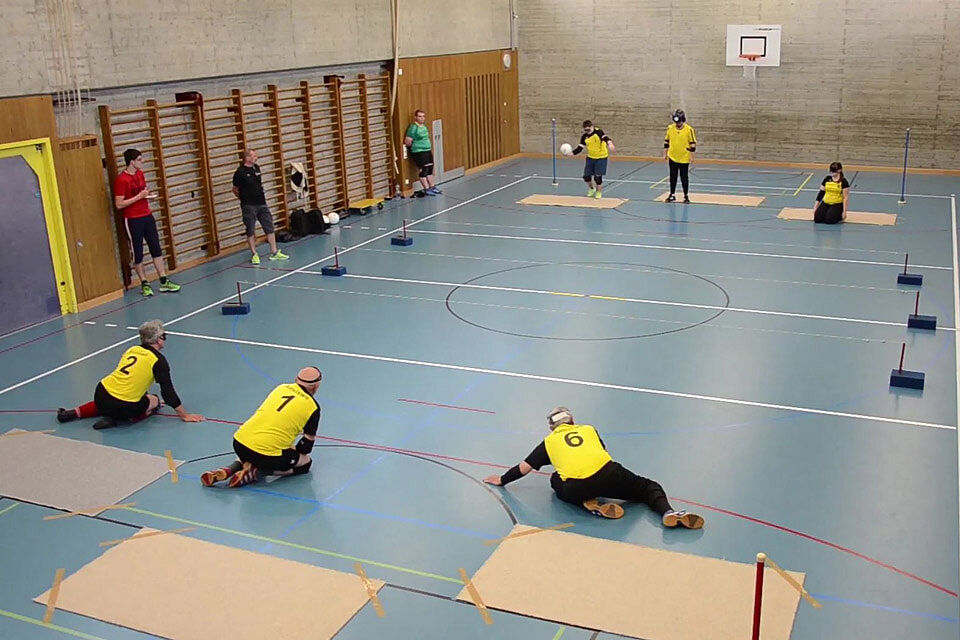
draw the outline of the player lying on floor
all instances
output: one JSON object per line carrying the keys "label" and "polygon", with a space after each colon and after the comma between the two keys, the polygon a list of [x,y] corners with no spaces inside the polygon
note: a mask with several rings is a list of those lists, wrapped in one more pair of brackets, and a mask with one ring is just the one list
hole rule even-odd
{"label": "player lying on floor", "polygon": [[705,520],[699,515],[673,509],[661,485],[655,481],[636,475],[612,459],[595,428],[589,425],[576,424],[569,409],[561,406],[552,410],[547,417],[550,433],[524,460],[501,476],[491,475],[483,481],[500,487],[546,465],[553,465],[556,470],[551,476],[550,485],[560,499],[571,504],[579,505],[595,515],[608,518],[619,518],[623,516],[623,508],[617,503],[601,503],[598,498],[611,498],[644,503],[661,516],[663,525],[671,528],[679,525],[691,529],[700,529]]}

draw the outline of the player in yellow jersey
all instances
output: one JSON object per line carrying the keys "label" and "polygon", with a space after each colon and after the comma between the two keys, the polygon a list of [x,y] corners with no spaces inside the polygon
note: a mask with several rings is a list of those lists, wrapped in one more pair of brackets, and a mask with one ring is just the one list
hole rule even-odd
{"label": "player in yellow jersey", "polygon": [[669,527],[681,526],[697,530],[703,526],[705,520],[697,514],[674,510],[660,484],[655,481],[636,475],[612,459],[594,426],[575,423],[571,411],[565,407],[559,406],[546,415],[551,432],[524,460],[501,476],[491,475],[483,481],[500,487],[546,465],[553,465],[556,470],[551,477],[551,486],[560,499],[571,504],[581,505],[594,515],[610,518],[622,518],[623,510],[619,504],[598,502],[600,497],[645,503],[660,515],[664,526]]}
{"label": "player in yellow jersey", "polygon": [[165,346],[167,336],[159,319],[143,323],[138,329],[141,343],[125,351],[114,371],[99,382],[94,393],[94,400],[73,409],[58,408],[57,416],[58,422],[68,422],[78,418],[103,417],[92,426],[96,429],[104,429],[116,426],[118,422],[136,422],[156,413],[161,405],[160,397],[146,392],[154,382],[159,383],[164,403],[172,407],[184,422],[198,422],[204,420],[203,416],[186,412],[172,382],[169,363],[160,352]]}
{"label": "player in yellow jersey", "polygon": [[575,156],[585,149],[587,150],[587,156],[584,167],[583,178],[588,186],[587,197],[602,198],[602,189],[603,177],[606,173],[609,153],[615,151],[615,145],[608,135],[604,133],[602,129],[596,128],[590,120],[585,120],[582,125],[583,133],[579,143],[570,153]]}
{"label": "player in yellow jersey", "polygon": [[677,108],[672,117],[673,122],[668,127],[665,135],[663,157],[668,160],[670,180],[670,193],[665,202],[674,202],[678,173],[681,180],[684,193],[684,202],[689,204],[689,166],[692,162],[696,151],[697,140],[693,128],[688,124],[683,110]]}
{"label": "player in yellow jersey", "polygon": [[[312,462],[310,454],[313,448],[320,420],[321,410],[314,397],[323,376],[317,367],[307,367],[300,370],[294,383],[282,384],[274,388],[257,410],[234,434],[233,448],[238,458],[232,465],[204,473],[201,477],[202,484],[208,486],[229,479],[229,486],[234,488],[255,482],[266,476],[300,475],[309,472]],[[302,434],[295,446],[294,441]]]}
{"label": "player in yellow jersey", "polygon": [[820,191],[817,195],[814,207],[814,223],[835,224],[846,220],[850,186],[843,173],[843,168],[841,162],[833,162],[829,167],[829,175],[822,180]]}

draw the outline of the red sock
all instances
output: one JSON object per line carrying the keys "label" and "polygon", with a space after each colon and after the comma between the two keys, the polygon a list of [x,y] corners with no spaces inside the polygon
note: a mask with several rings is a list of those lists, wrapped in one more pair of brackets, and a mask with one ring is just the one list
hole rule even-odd
{"label": "red sock", "polygon": [[78,407],[74,410],[79,418],[88,418],[101,416],[96,406],[95,402],[89,402]]}

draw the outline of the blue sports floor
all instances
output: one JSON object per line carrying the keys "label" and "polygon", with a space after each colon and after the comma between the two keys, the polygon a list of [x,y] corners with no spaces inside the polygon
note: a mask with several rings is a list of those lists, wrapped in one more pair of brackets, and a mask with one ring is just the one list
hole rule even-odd
{"label": "blue sports floor", "polygon": [[[665,168],[659,163],[612,162],[605,194],[630,200],[617,210],[522,206],[516,200],[535,193],[583,194],[579,162],[561,161],[559,187],[551,187],[550,160],[522,159],[446,185],[443,197],[391,201],[382,213],[346,218],[334,233],[285,246],[290,262],[252,267],[245,252],[179,274],[182,292],[142,299],[132,290],[119,302],[0,337],[0,429],[56,429],[55,435],[184,459],[177,485],[164,477],[130,497],[137,507],[44,523],[51,509],[0,499],[0,638],[141,638],[144,634],[58,610],[52,627],[39,622],[45,610],[30,600],[48,588],[58,566],[71,574],[99,555],[98,542],[130,535],[132,526],[197,527],[191,536],[349,572],[359,559],[370,576],[390,583],[379,595],[388,616],[380,619],[366,606],[336,638],[584,640],[611,635],[496,611],[487,627],[472,605],[455,602],[460,566],[473,573],[492,551],[483,540],[506,535],[516,521],[543,527],[574,521],[572,532],[749,563],[762,550],[786,568],[807,572],[806,588],[824,604],[818,611],[801,601],[792,638],[957,638],[958,630],[957,304],[955,178],[910,175],[906,205],[898,207],[900,175],[852,173],[851,210],[900,213],[896,227],[824,226],[776,219],[781,206],[811,206],[823,172],[798,170],[693,166],[694,191],[766,196],[759,208],[657,203]],[[544,413],[559,403],[598,428],[615,459],[664,485],[676,505],[705,515],[702,531],[664,530],[645,506],[629,504],[622,520],[599,520],[554,498],[545,475],[530,475],[501,491],[480,481],[520,461],[546,433]],[[230,460],[232,433],[273,387],[310,363],[321,367],[322,435],[311,474],[236,490],[202,488],[198,474]],[[165,350],[186,409],[209,419],[193,425],[165,416],[100,433],[89,419],[58,426],[52,410],[85,402],[136,334],[129,328],[154,317],[165,320],[170,336]],[[906,251],[923,279],[921,312],[938,316],[936,333],[905,328],[917,289],[895,284]],[[926,372],[924,392],[894,391],[887,385],[905,341],[907,368]],[[221,316],[218,306],[241,280],[254,310],[246,317]],[[338,279],[319,275],[337,244],[349,275]],[[411,247],[390,246],[403,218],[414,220]]]}

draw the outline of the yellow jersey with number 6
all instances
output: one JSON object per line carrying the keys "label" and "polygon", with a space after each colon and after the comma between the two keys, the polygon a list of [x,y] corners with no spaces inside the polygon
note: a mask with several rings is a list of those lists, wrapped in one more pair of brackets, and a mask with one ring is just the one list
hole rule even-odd
{"label": "yellow jersey with number 6", "polygon": [[139,402],[154,382],[154,365],[160,358],[152,351],[140,345],[128,348],[122,356],[115,370],[110,374],[102,379],[101,383],[108,393],[115,398],[127,402]]}
{"label": "yellow jersey with number 6", "polygon": [[253,451],[269,456],[277,456],[282,455],[283,450],[291,448],[310,418],[319,409],[316,400],[296,383],[278,385],[267,397],[254,414],[237,430],[234,436],[236,440]]}
{"label": "yellow jersey with number 6", "polygon": [[590,425],[573,425],[565,424],[557,427],[544,440],[549,459],[562,480],[587,478],[593,475],[612,459],[605,449],[595,428]]}

